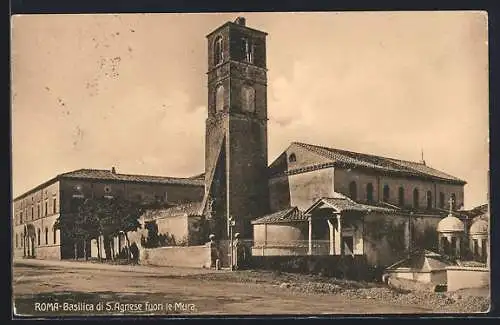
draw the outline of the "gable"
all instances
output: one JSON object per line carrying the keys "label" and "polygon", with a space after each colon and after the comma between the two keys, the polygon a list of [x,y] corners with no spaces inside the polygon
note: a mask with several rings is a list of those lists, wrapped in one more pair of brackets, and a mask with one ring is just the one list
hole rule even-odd
{"label": "gable", "polygon": [[286,150],[273,161],[269,167],[269,171],[271,176],[278,175],[283,173],[301,169],[313,166],[318,166],[327,164],[332,163],[332,160],[318,154],[300,146],[296,143],[292,143]]}

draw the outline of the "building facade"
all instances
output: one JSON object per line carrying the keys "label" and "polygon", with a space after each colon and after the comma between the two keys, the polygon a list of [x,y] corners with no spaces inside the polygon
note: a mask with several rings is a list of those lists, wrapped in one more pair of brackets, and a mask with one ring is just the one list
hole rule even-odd
{"label": "building facade", "polygon": [[[204,191],[202,178],[176,178],[153,176],[120,174],[113,170],[96,170],[82,169],[59,175],[14,199],[13,206],[13,236],[14,258],[27,257],[57,259],[72,258],[74,254],[73,242],[53,226],[58,218],[71,218],[77,210],[77,201],[83,198],[120,196],[132,201],[144,203],[158,202],[168,204],[178,204],[202,199]],[[83,247],[78,247],[78,256],[83,257]]]}

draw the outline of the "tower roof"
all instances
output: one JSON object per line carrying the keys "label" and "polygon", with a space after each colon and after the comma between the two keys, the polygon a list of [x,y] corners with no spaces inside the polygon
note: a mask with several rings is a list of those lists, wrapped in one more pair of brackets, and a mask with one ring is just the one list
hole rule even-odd
{"label": "tower roof", "polygon": [[488,223],[486,220],[482,219],[479,219],[474,222],[473,223],[470,228],[470,235],[483,235],[488,234]]}
{"label": "tower roof", "polygon": [[[221,29],[226,28],[224,27],[230,26],[233,28],[245,29],[264,36],[268,35],[268,33],[252,28],[248,27],[246,24],[246,19],[243,17],[238,17],[234,22],[230,21],[228,21],[215,29],[213,31],[206,35],[207,38]],[[244,24],[241,23],[244,22]]]}
{"label": "tower roof", "polygon": [[456,217],[450,214],[445,218],[443,219],[439,222],[437,227],[437,231],[441,233],[458,232],[464,232],[464,225],[462,221]]}

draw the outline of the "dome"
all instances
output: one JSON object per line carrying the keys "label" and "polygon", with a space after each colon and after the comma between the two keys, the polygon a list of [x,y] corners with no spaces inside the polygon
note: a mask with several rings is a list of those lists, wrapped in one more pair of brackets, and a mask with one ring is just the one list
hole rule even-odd
{"label": "dome", "polygon": [[472,224],[470,228],[470,235],[487,235],[488,233],[488,222],[482,219],[479,219]]}
{"label": "dome", "polygon": [[456,217],[451,215],[448,215],[447,217],[443,219],[438,223],[437,230],[439,232],[464,232],[464,225],[462,221]]}

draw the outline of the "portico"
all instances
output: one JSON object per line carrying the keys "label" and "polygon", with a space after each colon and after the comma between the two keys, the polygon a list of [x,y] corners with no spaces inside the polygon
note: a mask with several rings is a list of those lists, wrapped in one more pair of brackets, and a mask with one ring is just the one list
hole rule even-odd
{"label": "portico", "polygon": [[302,212],[295,208],[284,210],[258,219],[253,222],[254,228],[254,237],[253,254],[260,256],[275,256],[292,255],[299,256],[312,255],[316,256],[321,255],[347,255],[351,256],[364,254],[363,243],[363,227],[364,216],[369,210],[347,198],[323,198],[314,203],[308,210]]}

